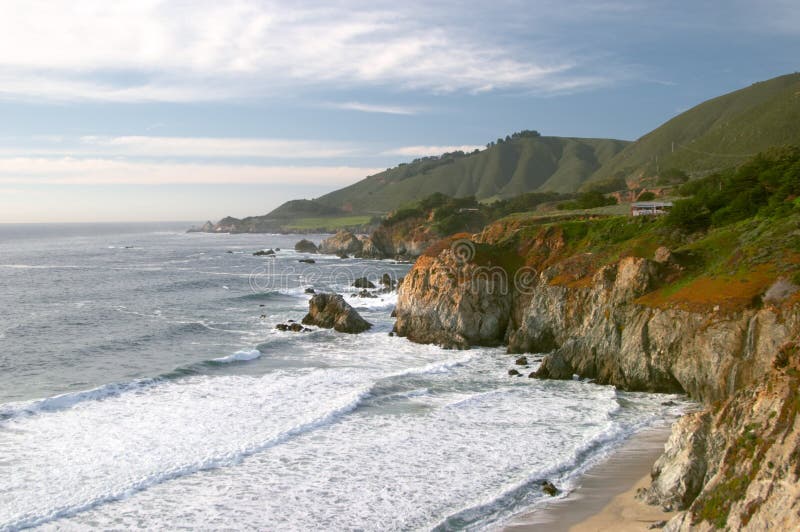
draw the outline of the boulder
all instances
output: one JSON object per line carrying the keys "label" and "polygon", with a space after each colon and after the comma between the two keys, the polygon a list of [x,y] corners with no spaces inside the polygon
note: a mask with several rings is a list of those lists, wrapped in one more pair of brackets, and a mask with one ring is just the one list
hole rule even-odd
{"label": "boulder", "polygon": [[377,298],[378,296],[371,292],[365,289],[364,289],[360,291],[360,292],[352,294],[351,298],[352,297],[367,298]]}
{"label": "boulder", "polygon": [[356,288],[369,289],[374,289],[377,287],[365,277],[360,278],[356,279],[352,286]]}
{"label": "boulder", "polygon": [[551,482],[547,480],[542,482],[542,491],[549,496],[556,496],[559,492],[558,488]]}
{"label": "boulder", "polygon": [[394,290],[397,286],[397,282],[394,277],[388,273],[384,273],[380,280],[380,284],[388,291]]}
{"label": "boulder", "polygon": [[304,292],[307,294],[314,294],[316,293],[314,288],[312,288],[308,287],[310,288],[306,288]]}
{"label": "boulder", "polygon": [[781,304],[800,290],[798,286],[786,278],[781,277],[771,285],[769,289],[765,293],[763,297],[763,302],[772,305],[777,305]]}
{"label": "boulder", "polygon": [[523,356],[521,356],[515,360],[515,364],[517,365],[521,365],[523,366],[528,365],[528,361],[527,357]]}
{"label": "boulder", "polygon": [[711,426],[711,416],[706,412],[694,412],[686,415],[673,425],[671,435],[664,448],[664,453],[653,466],[651,472],[652,483],[647,489],[639,488],[636,497],[650,505],[658,505],[667,511],[675,511],[687,509],[703,488],[709,464],[706,454]]}
{"label": "boulder", "polygon": [[515,369],[511,369],[508,371],[508,375],[511,376],[521,376],[521,373],[517,370]]}
{"label": "boulder", "polygon": [[672,253],[666,246],[661,246],[656,249],[653,260],[658,263],[665,264],[673,261]]}
{"label": "boulder", "polygon": [[302,239],[295,244],[295,251],[302,253],[318,253],[318,249],[316,245],[312,242],[306,239]]}
{"label": "boulder", "polygon": [[352,334],[364,332],[373,326],[365,320],[338,294],[315,294],[309,302],[309,313],[303,318],[302,323],[308,325],[313,325],[323,328],[332,328],[337,331]]}
{"label": "boulder", "polygon": [[277,324],[275,328],[278,330],[286,332],[310,332],[311,329],[304,327],[300,324],[292,321],[294,320],[289,320],[290,323],[281,323]]}

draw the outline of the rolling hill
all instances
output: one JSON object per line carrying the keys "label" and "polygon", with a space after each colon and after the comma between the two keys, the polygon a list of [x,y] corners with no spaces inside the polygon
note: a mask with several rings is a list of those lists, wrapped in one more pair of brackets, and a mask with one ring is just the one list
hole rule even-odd
{"label": "rolling hill", "polygon": [[700,176],[741,163],[756,153],[773,146],[789,144],[800,144],[800,72],[767,80],[704,102],[670,120],[628,146],[599,169],[582,187],[586,189],[615,178],[634,178],[654,176],[670,168],[680,169],[691,176]]}
{"label": "rolling hill", "polygon": [[369,226],[371,216],[384,214],[437,193],[453,197],[473,196],[483,202],[512,198],[528,192],[570,193],[595,189],[610,193],[646,179],[666,175],[668,171],[679,170],[691,177],[701,177],[715,171],[739,165],[758,152],[780,145],[800,145],[800,72],[767,80],[704,102],[679,115],[632,143],[619,140],[541,136],[532,130],[518,133],[471,153],[456,152],[420,159],[391,168],[314,200],[289,201],[267,215],[240,219],[227,218],[216,224],[208,224],[199,230],[251,232],[353,228]]}
{"label": "rolling hill", "polygon": [[573,192],[605,163],[624,148],[628,142],[618,140],[569,138],[536,136],[514,138],[493,145],[482,151],[465,154],[458,152],[435,158],[423,158],[368,177],[352,185],[325,195],[315,200],[319,204],[349,212],[377,214],[384,213],[437,192],[454,197],[474,196],[479,200],[502,199],[533,191]]}

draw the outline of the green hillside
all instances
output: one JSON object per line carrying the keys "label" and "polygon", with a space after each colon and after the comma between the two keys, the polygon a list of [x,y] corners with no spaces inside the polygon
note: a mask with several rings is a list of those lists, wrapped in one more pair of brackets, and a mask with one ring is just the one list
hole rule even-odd
{"label": "green hillside", "polygon": [[532,136],[518,136],[495,144],[484,150],[467,154],[457,152],[433,158],[424,158],[392,168],[317,199],[316,203],[354,213],[384,213],[434,193],[442,193],[452,197],[474,196],[479,200],[508,198],[531,191],[573,192],[598,169],[626,146],[626,141],[606,139],[590,139]]}
{"label": "green hillside", "polygon": [[584,184],[584,189],[619,176],[627,179],[656,176],[668,169],[677,168],[693,176],[702,175],[743,162],[756,153],[773,146],[789,144],[800,144],[800,72],[753,84],[745,88],[704,102],[672,119],[628,146],[608,162]]}

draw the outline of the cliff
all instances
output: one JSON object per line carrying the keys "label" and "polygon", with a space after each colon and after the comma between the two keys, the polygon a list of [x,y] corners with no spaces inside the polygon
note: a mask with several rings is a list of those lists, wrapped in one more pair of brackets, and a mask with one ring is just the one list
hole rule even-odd
{"label": "cliff", "polygon": [[396,332],[414,341],[463,348],[473,345],[507,345],[510,353],[548,352],[534,377],[568,379],[576,375],[627,390],[683,392],[707,405],[704,412],[686,417],[676,425],[669,451],[654,468],[655,483],[646,496],[649,502],[686,511],[668,524],[672,530],[729,525],[762,530],[764,524],[796,522],[797,491],[792,488],[800,468],[795,430],[797,397],[790,362],[780,362],[787,352],[796,357],[795,343],[800,333],[800,300],[795,283],[800,255],[800,214],[794,213],[780,221],[753,219],[691,238],[655,220],[618,218],[594,220],[577,219],[555,223],[532,217],[517,217],[498,222],[477,235],[459,235],[433,246],[414,266],[399,290]]}

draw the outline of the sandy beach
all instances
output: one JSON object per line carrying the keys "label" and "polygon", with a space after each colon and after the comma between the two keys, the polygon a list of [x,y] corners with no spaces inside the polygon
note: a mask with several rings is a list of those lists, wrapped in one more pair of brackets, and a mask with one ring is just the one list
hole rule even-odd
{"label": "sandy beach", "polygon": [[605,461],[590,469],[581,480],[579,487],[563,499],[556,500],[544,507],[515,519],[505,528],[505,532],[555,532],[559,531],[582,532],[611,531],[620,532],[649,530],[649,525],[672,518],[672,513],[663,512],[660,508],[647,505],[636,499],[634,495],[637,489],[648,485],[651,466],[662,452],[670,431],[668,427],[647,430],[635,436]]}

